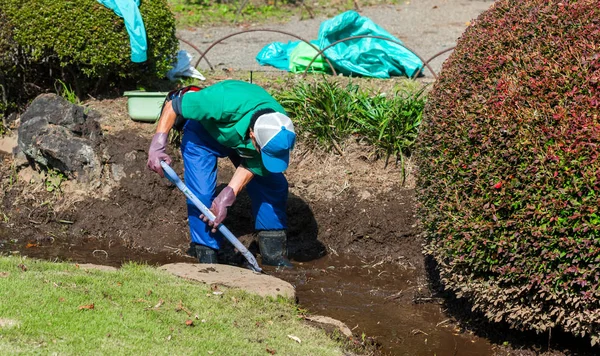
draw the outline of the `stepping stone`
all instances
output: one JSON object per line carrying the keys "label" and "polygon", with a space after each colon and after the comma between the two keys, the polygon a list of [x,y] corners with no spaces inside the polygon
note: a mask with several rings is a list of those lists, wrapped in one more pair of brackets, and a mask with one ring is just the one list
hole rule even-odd
{"label": "stepping stone", "polygon": [[308,315],[303,318],[306,320],[322,324],[330,325],[338,329],[342,334],[348,338],[352,338],[353,336],[351,329],[344,323],[336,319],[330,317],[317,315]]}
{"label": "stepping stone", "polygon": [[159,269],[164,270],[174,275],[204,283],[210,285],[214,284],[232,288],[238,288],[250,293],[256,294],[264,297],[268,296],[273,297],[281,296],[286,298],[296,300],[295,288],[289,283],[275,277],[263,274],[259,274],[247,269],[221,264],[201,264],[175,263],[161,266]]}

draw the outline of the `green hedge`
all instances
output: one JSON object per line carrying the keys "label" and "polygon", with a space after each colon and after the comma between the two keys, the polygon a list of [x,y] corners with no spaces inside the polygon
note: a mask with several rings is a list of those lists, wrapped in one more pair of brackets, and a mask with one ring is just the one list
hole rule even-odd
{"label": "green hedge", "polygon": [[579,336],[591,336],[592,345],[598,343],[600,332],[600,162],[598,158],[600,151],[600,8],[597,1],[541,0],[499,0],[466,30],[434,86],[425,109],[418,162],[420,174],[418,179],[420,210],[428,236],[427,252],[433,255],[439,266],[441,279],[447,288],[472,301],[474,308],[483,312],[490,320],[507,322],[517,329],[531,329],[541,332],[557,327]]}
{"label": "green hedge", "polygon": [[[13,32],[13,29],[6,15],[0,6],[0,119],[3,113],[14,110],[14,100],[9,101],[9,98],[13,92],[8,89],[18,86],[17,65],[19,61],[17,55],[18,54],[17,47],[12,36]],[[4,130],[2,120],[0,120],[0,134],[2,134]]]}
{"label": "green hedge", "polygon": [[[175,20],[165,0],[149,0],[141,2],[140,11],[146,28],[148,44],[148,60],[143,63],[133,63],[130,59],[129,37],[122,19],[95,0],[0,0],[0,11],[5,21],[0,23],[0,32],[15,39],[11,57],[0,57],[0,83],[10,86],[7,90],[20,99],[31,97],[31,92],[38,92],[54,88],[56,79],[60,79],[75,89],[79,95],[102,91],[112,86],[126,84],[131,86],[140,81],[163,77],[170,67],[175,55],[178,44],[175,35]],[[20,78],[19,87],[14,88],[14,75]],[[12,72],[6,73],[6,68],[13,68]]]}

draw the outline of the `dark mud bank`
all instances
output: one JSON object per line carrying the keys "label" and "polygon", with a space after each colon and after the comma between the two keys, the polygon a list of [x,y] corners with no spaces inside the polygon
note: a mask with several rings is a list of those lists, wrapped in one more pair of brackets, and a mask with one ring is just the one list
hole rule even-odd
{"label": "dark mud bank", "polygon": [[[7,226],[21,237],[30,240],[44,240],[50,236],[57,238],[112,240],[128,247],[139,248],[156,253],[181,253],[186,250],[189,239],[185,198],[171,183],[146,169],[146,150],[150,138],[140,133],[126,131],[115,135],[105,137],[110,171],[119,171],[118,175],[85,187],[87,196],[74,200],[73,194],[39,191],[30,194],[32,187],[24,182],[11,186],[3,198],[2,205],[9,219]],[[331,253],[338,254],[352,253],[362,257],[393,257],[400,252],[417,263],[420,258],[420,246],[415,241],[415,218],[412,210],[414,191],[400,188],[392,194],[371,196],[367,199],[359,199],[357,190],[352,187],[329,199],[311,199],[294,193],[294,186],[301,185],[317,186],[321,183],[313,179],[310,172],[304,168],[295,172],[290,182],[291,191],[288,204],[289,246],[291,257],[297,261],[309,261]],[[225,223],[240,240],[250,244],[254,234],[249,198],[243,192],[231,210]],[[219,173],[219,182],[226,182],[233,172],[233,166],[223,161]],[[174,150],[172,154],[174,159],[173,168],[182,175],[182,168],[179,152]],[[108,194],[100,194],[108,183],[114,186]]]}

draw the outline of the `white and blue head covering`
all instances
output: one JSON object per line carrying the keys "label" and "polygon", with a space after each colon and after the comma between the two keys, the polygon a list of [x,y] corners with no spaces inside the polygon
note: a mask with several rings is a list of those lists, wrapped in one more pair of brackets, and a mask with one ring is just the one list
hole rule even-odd
{"label": "white and blue head covering", "polygon": [[263,164],[268,171],[274,173],[281,173],[287,169],[289,162],[289,157],[290,151],[294,148],[296,137],[293,124],[289,117],[278,112],[273,112],[259,116],[254,125],[254,133],[256,141],[260,148],[262,160]]}

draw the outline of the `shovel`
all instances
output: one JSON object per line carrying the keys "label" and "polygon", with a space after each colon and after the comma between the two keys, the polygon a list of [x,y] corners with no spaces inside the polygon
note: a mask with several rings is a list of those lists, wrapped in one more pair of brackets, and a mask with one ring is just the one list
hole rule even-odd
{"label": "shovel", "polygon": [[[165,177],[179,188],[184,194],[210,221],[214,221],[215,215],[193,194],[181,180],[174,170],[169,165],[163,161],[160,161]],[[252,270],[259,273],[263,271],[259,266],[254,256],[248,250],[231,232],[227,227],[222,224],[219,224],[218,229],[224,236],[246,259],[249,263]]]}

